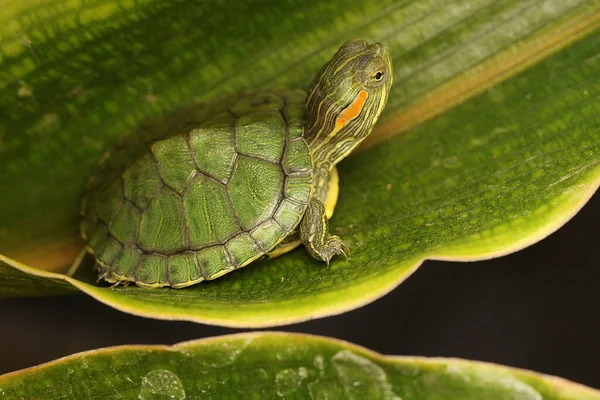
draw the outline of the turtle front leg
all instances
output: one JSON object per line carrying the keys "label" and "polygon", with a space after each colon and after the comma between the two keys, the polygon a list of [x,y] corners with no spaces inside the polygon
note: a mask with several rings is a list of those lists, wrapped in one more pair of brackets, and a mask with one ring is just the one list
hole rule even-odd
{"label": "turtle front leg", "polygon": [[300,238],[302,242],[311,256],[320,261],[325,261],[328,265],[331,258],[335,255],[344,255],[348,260],[347,253],[349,250],[348,246],[337,236],[329,233],[329,228],[328,221],[323,203],[314,196],[309,204],[303,217],[300,223]]}

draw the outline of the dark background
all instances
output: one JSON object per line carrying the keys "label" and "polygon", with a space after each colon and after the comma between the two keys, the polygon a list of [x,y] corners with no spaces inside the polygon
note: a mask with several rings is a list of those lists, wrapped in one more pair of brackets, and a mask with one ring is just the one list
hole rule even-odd
{"label": "dark background", "polygon": [[[600,228],[600,192],[584,208],[578,215],[557,232],[541,242],[522,251],[499,259],[473,263],[426,262],[412,277],[388,295],[360,309],[341,315],[275,329],[331,336],[347,340],[386,354],[458,357],[492,362],[534,370],[567,378],[600,389],[600,321],[598,317],[600,270],[597,266],[600,255],[598,240]],[[181,341],[242,331],[183,322],[173,322],[144,319],[116,311],[86,296],[65,296],[48,298],[0,300],[0,374],[34,365],[77,352],[105,346],[137,343],[148,344],[171,344]]]}

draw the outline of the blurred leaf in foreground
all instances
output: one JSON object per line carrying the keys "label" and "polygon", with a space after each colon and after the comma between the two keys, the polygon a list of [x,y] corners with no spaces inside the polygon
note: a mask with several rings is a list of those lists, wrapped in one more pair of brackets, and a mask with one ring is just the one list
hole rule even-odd
{"label": "blurred leaf in foreground", "polygon": [[111,399],[125,398],[154,399],[276,399],[417,400],[470,400],[493,399],[546,400],[600,400],[600,392],[562,379],[532,372],[485,363],[454,359],[384,356],[346,342],[322,337],[296,334],[263,332],[218,337],[183,343],[173,346],[124,346],[95,350],[77,354],[35,367],[0,376],[0,396],[12,398]]}

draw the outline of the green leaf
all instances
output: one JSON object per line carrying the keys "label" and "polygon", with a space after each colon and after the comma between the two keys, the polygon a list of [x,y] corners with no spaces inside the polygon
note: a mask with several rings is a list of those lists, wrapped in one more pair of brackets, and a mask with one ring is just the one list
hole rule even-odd
{"label": "green leaf", "polygon": [[600,399],[600,392],[559,378],[493,364],[455,359],[384,356],[346,342],[323,337],[285,333],[263,332],[232,335],[187,342],[171,346],[124,346],[95,350],[77,354],[39,366],[0,376],[0,394],[12,398],[108,399],[118,398],[150,400],[169,399],[285,399],[410,400],[452,400],[509,399],[532,400],[587,400]]}
{"label": "green leaf", "polygon": [[[100,1],[82,11],[85,3],[51,1],[27,8],[25,1],[0,10],[1,35],[0,92],[0,188],[8,188],[0,198],[0,297],[62,292],[76,288],[120,310],[147,317],[188,320],[228,326],[251,327],[280,325],[339,313],[366,304],[393,289],[427,258],[470,260],[487,258],[513,252],[542,238],[559,228],[582,206],[600,184],[600,95],[599,76],[600,1],[459,1],[441,7],[438,1],[322,2],[292,1],[222,4],[185,1]],[[79,200],[102,154],[112,148],[118,136],[149,117],[188,102],[255,87],[282,86],[305,88],[316,70],[344,40],[355,35],[386,43],[394,59],[394,85],[384,117],[365,150],[340,164],[340,199],[330,227],[351,246],[350,262],[338,259],[329,267],[314,261],[301,249],[269,262],[257,263],[213,281],[182,290],[99,287],[89,269],[76,279],[33,267],[64,272],[83,245],[77,240]]]}

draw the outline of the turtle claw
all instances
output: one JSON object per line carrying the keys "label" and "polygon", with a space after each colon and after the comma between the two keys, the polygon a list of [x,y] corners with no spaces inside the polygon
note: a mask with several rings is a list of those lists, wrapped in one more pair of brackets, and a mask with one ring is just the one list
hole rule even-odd
{"label": "turtle claw", "polygon": [[334,235],[330,235],[327,239],[325,244],[321,252],[321,258],[329,265],[331,258],[336,255],[343,255],[348,263],[348,258],[349,248],[338,236]]}
{"label": "turtle claw", "polygon": [[350,248],[343,242],[341,242],[342,246],[341,253],[344,257],[347,263],[348,261],[349,263],[349,259],[348,254],[350,252]]}
{"label": "turtle claw", "polygon": [[349,262],[349,258],[347,253],[349,252],[349,247],[348,249],[346,245],[346,249],[342,250],[341,255],[343,255],[345,259],[346,262]]}
{"label": "turtle claw", "polygon": [[100,272],[102,273],[98,274],[98,278],[96,279],[96,283],[99,283],[104,280],[109,276],[109,272],[107,271],[102,271]]}
{"label": "turtle claw", "polygon": [[113,289],[119,286],[121,282],[120,281],[116,281],[116,282],[112,284],[109,288],[109,289]]}

